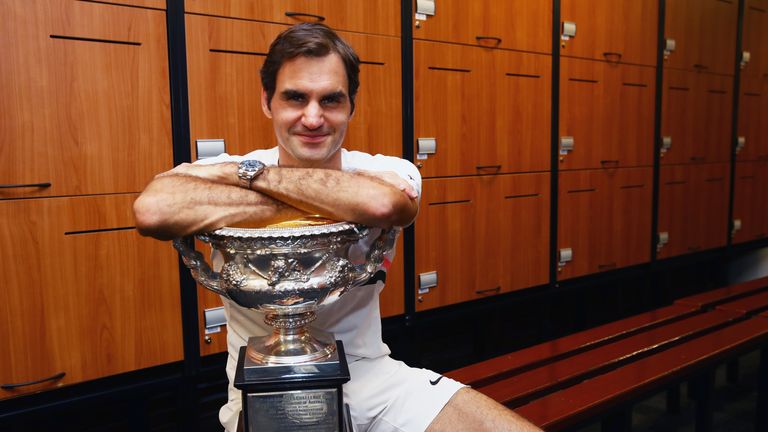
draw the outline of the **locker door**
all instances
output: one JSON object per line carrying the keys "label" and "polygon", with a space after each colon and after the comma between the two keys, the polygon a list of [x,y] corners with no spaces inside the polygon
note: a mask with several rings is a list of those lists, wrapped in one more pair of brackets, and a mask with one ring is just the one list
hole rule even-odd
{"label": "locker door", "polygon": [[[484,253],[478,240],[476,232],[479,227],[475,226],[479,205],[477,201],[478,192],[475,178],[451,178],[449,179],[424,179],[420,210],[415,226],[415,236],[416,310],[425,310],[469,300],[475,297],[475,290],[483,270],[474,265],[477,255]],[[436,272],[437,285],[419,292],[420,274],[425,279],[431,272]]]}
{"label": "locker door", "polygon": [[739,223],[740,227],[732,232],[733,243],[741,243],[764,238],[768,232],[766,229],[765,216],[768,211],[768,188],[765,183],[767,164],[763,162],[738,162],[736,166],[734,193],[734,202],[733,219]]}
{"label": "locker door", "polygon": [[659,182],[658,232],[668,234],[668,242],[662,246],[657,248],[657,259],[663,259],[690,252],[689,247],[691,235],[690,228],[693,224],[692,220],[695,216],[695,208],[696,202],[692,196],[693,190],[690,166],[685,165],[661,166]]}
{"label": "locker door", "polygon": [[495,2],[488,0],[440,0],[435,3],[435,14],[422,19],[413,19],[413,35],[414,39],[451,42],[472,45],[512,49],[532,52],[551,53],[551,32],[552,2],[544,1],[510,0],[502,2]]}
{"label": "locker door", "polygon": [[697,115],[697,110],[702,108],[697,105],[698,101],[697,97],[698,89],[696,73],[666,68],[664,72],[661,136],[671,140],[671,146],[667,151],[662,152],[661,165],[689,163],[696,145],[697,129],[703,127],[700,116]]}
{"label": "locker door", "polygon": [[696,123],[698,126],[692,154],[688,159],[692,162],[721,162],[729,160],[731,152],[732,96],[733,81],[731,77],[716,75],[701,72],[697,77],[699,81],[697,97],[699,101],[692,107],[700,117]]}
{"label": "locker door", "polygon": [[693,251],[704,250],[724,246],[729,235],[727,219],[728,212],[729,176],[730,168],[728,164],[705,164],[690,167],[693,188],[692,193],[694,203],[693,208],[694,212],[690,227],[694,228],[689,242],[689,250]]}

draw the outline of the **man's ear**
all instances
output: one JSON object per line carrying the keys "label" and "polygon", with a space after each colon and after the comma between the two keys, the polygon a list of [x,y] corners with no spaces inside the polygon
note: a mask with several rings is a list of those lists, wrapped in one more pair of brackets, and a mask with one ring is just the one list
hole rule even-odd
{"label": "man's ear", "polygon": [[261,95],[261,103],[262,109],[265,115],[270,119],[272,119],[272,114],[269,105],[268,97],[266,91],[262,88]]}

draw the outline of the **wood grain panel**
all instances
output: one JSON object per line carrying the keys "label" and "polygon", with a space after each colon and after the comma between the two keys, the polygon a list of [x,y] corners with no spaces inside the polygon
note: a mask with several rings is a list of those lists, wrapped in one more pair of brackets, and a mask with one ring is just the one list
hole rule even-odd
{"label": "wood grain panel", "polygon": [[0,13],[7,24],[0,29],[0,40],[5,48],[0,70],[4,83],[0,88],[0,121],[5,144],[0,149],[0,184],[30,184],[49,182],[51,187],[0,189],[0,198],[86,194],[140,191],[156,173],[170,168],[172,163],[170,100],[165,20],[164,11],[101,4],[58,0],[14,1],[0,2]]}
{"label": "wood grain panel", "polygon": [[665,65],[676,69],[705,71],[715,73],[732,75],[734,70],[736,32],[738,12],[738,2],[733,0],[666,0],[665,38],[670,38],[676,40],[676,50],[665,60]]}
{"label": "wood grain panel", "polygon": [[658,0],[634,1],[592,0],[564,0],[561,4],[561,20],[576,23],[577,29],[576,36],[568,41],[563,41],[561,47],[561,55],[566,56],[652,66],[656,66],[656,53]]}
{"label": "wood grain panel", "polygon": [[727,214],[728,210],[729,164],[705,164],[666,166],[661,168],[660,175],[658,227],[659,232],[669,232],[669,243],[661,248],[658,253],[658,258],[666,258],[683,254],[697,252],[722,246],[726,243],[728,232]]}
{"label": "wood grain panel", "polygon": [[302,22],[322,22],[335,29],[357,32],[397,36],[400,36],[400,11],[399,2],[391,0],[367,0],[363,1],[347,0],[285,0],[279,1],[245,0],[228,1],[214,0],[185,0],[185,12],[279,23],[292,25]]}
{"label": "wood grain panel", "polygon": [[735,170],[734,200],[733,219],[741,221],[741,228],[732,233],[733,243],[741,243],[764,238],[768,235],[768,224],[765,216],[768,211],[768,163],[764,162],[737,162]]}
{"label": "wood grain panel", "polygon": [[90,197],[0,201],[0,232],[2,272],[5,276],[5,289],[0,290],[0,303],[4,309],[0,322],[0,335],[6,344],[0,355],[3,366],[0,376],[1,383],[17,383],[36,380],[62,372],[67,374],[58,381],[0,392],[2,398],[181,360],[182,348],[177,263],[176,254],[170,244],[139,236],[133,228],[132,204],[136,194]]}
{"label": "wood grain panel", "polygon": [[696,142],[693,153],[690,157],[691,162],[724,162],[730,159],[732,143],[731,135],[733,96],[733,77],[703,73],[697,74],[699,82],[699,99],[693,107],[694,111],[700,116],[696,122],[698,126],[696,130],[698,134],[694,135]]}
{"label": "wood grain panel", "polygon": [[120,5],[143,7],[148,8],[165,10],[167,1],[165,0],[99,0],[100,2],[105,3],[110,3]]}
{"label": "wood grain panel", "polygon": [[414,83],[415,91],[414,125],[416,138],[436,138],[437,150],[425,159],[416,158],[420,164],[423,177],[546,170],[549,166],[548,157],[549,126],[550,58],[544,55],[516,53],[509,51],[416,41],[414,45],[415,73]]}
{"label": "wood grain panel", "polygon": [[560,95],[560,137],[569,136],[574,138],[574,150],[560,157],[561,170],[592,168],[609,168],[653,165],[653,124],[655,72],[652,68],[566,58],[561,61]]}
{"label": "wood grain panel", "polygon": [[413,37],[417,39],[449,42],[543,53],[551,53],[551,31],[552,3],[544,1],[508,0],[503,2],[495,2],[488,0],[465,1],[461,0],[440,0],[436,5],[435,15],[422,20],[413,19]]}
{"label": "wood grain panel", "polygon": [[[242,154],[261,148],[270,148],[277,145],[271,121],[264,115],[260,103],[261,86],[259,72],[271,42],[286,26],[192,15],[187,15],[187,44],[192,152],[196,155],[195,140],[221,138],[225,140],[227,154]],[[389,37],[369,36],[340,32],[341,36],[356,49],[362,62],[360,77],[361,85],[356,101],[356,111],[351,121],[345,142],[347,149],[400,156],[402,152],[400,57],[399,39]]]}
{"label": "wood grain panel", "polygon": [[[448,179],[424,179],[420,211],[415,224],[415,240],[416,310],[423,310],[470,300],[474,297],[473,291],[478,285],[482,271],[474,265],[476,257],[482,250],[473,228],[480,212],[477,196],[477,185],[473,178],[452,178]],[[438,273],[438,285],[427,293],[419,294],[419,274],[433,271]]]}
{"label": "wood grain panel", "polygon": [[558,250],[571,247],[574,258],[559,268],[558,281],[588,274],[611,270],[649,261],[651,220],[652,168],[628,168],[561,172],[560,177],[559,195]]}
{"label": "wood grain panel", "polygon": [[548,277],[549,199],[549,173],[538,173],[425,180],[421,211],[416,223],[416,287],[419,274],[434,271],[438,273],[438,285],[427,292],[417,294],[416,310],[425,310],[526,288],[546,283]]}

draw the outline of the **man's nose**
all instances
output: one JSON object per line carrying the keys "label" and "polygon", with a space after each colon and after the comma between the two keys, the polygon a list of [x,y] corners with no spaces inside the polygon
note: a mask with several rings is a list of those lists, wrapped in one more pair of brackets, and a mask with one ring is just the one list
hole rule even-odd
{"label": "man's nose", "polygon": [[316,129],[322,126],[324,122],[323,110],[319,103],[315,102],[311,102],[307,104],[304,110],[302,118],[302,125],[308,129]]}

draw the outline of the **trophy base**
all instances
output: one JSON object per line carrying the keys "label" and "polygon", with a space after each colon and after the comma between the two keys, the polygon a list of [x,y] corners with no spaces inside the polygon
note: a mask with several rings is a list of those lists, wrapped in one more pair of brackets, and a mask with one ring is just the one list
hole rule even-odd
{"label": "trophy base", "polygon": [[246,347],[241,347],[234,382],[234,386],[242,391],[244,432],[282,431],[338,432],[347,430],[351,431],[348,412],[344,409],[342,385],[350,379],[349,372],[341,341],[336,341],[337,346],[332,355],[322,361],[299,364],[261,364],[253,361],[247,353]]}

